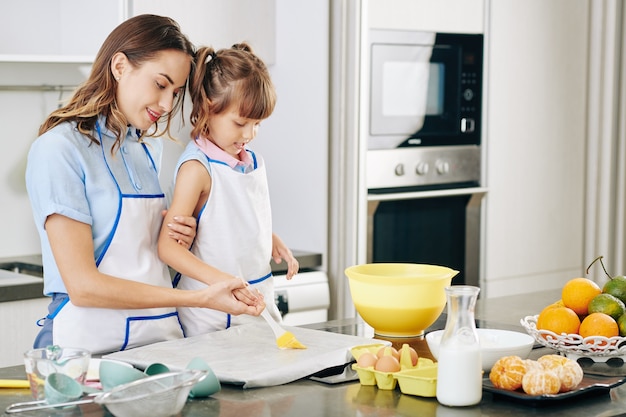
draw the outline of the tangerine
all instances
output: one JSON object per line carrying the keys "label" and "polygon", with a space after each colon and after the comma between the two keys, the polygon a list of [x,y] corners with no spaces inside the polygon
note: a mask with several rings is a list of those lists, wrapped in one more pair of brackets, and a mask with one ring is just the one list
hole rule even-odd
{"label": "tangerine", "polygon": [[578,333],[581,322],[579,316],[571,308],[555,306],[557,307],[544,309],[539,315],[537,321],[537,329],[542,330],[550,330],[558,335],[563,334],[573,334]]}
{"label": "tangerine", "polygon": [[570,391],[574,388],[579,385],[583,377],[583,371],[578,362],[567,357],[555,354],[549,354],[541,356],[537,361],[544,369],[555,373],[561,379],[561,385],[560,392],[565,392]]}
{"label": "tangerine", "polygon": [[556,394],[560,391],[561,385],[561,381],[558,375],[551,371],[547,370],[531,370],[525,374],[522,380],[522,388],[525,393],[535,396],[550,394]]}
{"label": "tangerine", "polygon": [[607,314],[612,317],[616,320],[623,315],[626,310],[625,304],[617,297],[607,293],[602,293],[593,298],[590,302],[588,306],[588,314],[599,312]]}
{"label": "tangerine", "polygon": [[626,337],[626,314],[620,316],[617,321],[619,330],[620,336],[625,337]]}
{"label": "tangerine", "polygon": [[612,295],[616,297],[622,301],[626,303],[626,277],[622,276],[613,277],[605,283],[602,289],[603,293],[607,293]]}
{"label": "tangerine", "polygon": [[604,313],[597,312],[589,314],[580,324],[579,333],[583,338],[591,336],[603,336],[608,338],[620,335],[619,334],[619,328],[615,319]]}
{"label": "tangerine", "polygon": [[586,278],[574,278],[565,283],[562,289],[562,300],[565,306],[571,309],[580,316],[585,316],[588,312],[588,305],[595,296],[601,294],[602,290],[594,281]]}
{"label": "tangerine", "polygon": [[490,371],[489,377],[494,386],[498,388],[513,391],[522,387],[522,380],[527,370],[525,361],[515,354],[510,356],[505,356],[498,359]]}

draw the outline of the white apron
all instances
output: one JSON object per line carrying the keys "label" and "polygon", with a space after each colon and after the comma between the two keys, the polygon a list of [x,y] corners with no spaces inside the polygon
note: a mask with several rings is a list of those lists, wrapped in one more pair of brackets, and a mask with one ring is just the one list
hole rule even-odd
{"label": "white apron", "polygon": [[[209,160],[207,168],[212,178],[212,184],[210,194],[199,215],[196,237],[191,251],[204,262],[220,270],[244,279],[264,295],[268,310],[276,320],[281,321],[281,316],[274,302],[274,283],[270,265],[272,245],[272,226],[270,201],[265,166],[263,160],[252,153],[255,163],[255,169],[245,174],[234,170],[222,162]],[[196,308],[179,308],[178,312],[186,337],[225,329],[231,326],[249,322],[258,318],[247,315],[233,316],[216,310]],[[177,285],[179,289],[187,290],[205,288],[206,284],[189,277],[182,275]]]}
{"label": "white apron", "polygon": [[[169,340],[183,337],[182,331],[175,308],[159,308],[127,310],[77,307],[70,300],[55,312],[53,324],[53,343],[62,346],[84,347],[94,353],[105,353],[123,350],[165,340]],[[117,277],[158,286],[172,288],[172,283],[167,266],[157,257],[157,242],[162,220],[161,212],[166,206],[164,194],[139,194],[125,195],[120,193],[120,202],[116,226],[111,232],[109,245],[98,264],[98,271]],[[119,156],[112,156],[101,146],[107,165],[119,163]],[[116,177],[111,173],[113,180],[117,183]],[[155,179],[158,183],[158,178],[155,170]]]}

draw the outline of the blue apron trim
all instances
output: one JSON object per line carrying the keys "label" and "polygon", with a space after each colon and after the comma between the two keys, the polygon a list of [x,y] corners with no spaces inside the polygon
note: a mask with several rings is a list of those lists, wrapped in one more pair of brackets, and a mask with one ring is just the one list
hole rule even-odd
{"label": "blue apron trim", "polygon": [[[245,150],[250,154],[250,155],[253,161],[253,170],[256,170],[258,167],[258,162],[256,156],[254,152],[248,149]],[[210,163],[214,163],[221,164],[226,166],[230,166],[229,164],[221,160],[215,159],[210,158],[209,156],[205,154],[206,158],[210,165]]]}
{"label": "blue apron trim", "polygon": [[[148,316],[126,317],[126,326],[125,337],[124,342],[120,350],[122,351],[125,350],[128,345],[130,336],[130,327],[133,321],[143,321],[164,319],[176,316],[178,318],[178,312],[172,312],[166,314],[154,316]],[[180,320],[178,319],[178,320],[180,324]]]}
{"label": "blue apron trim", "polygon": [[50,303],[51,307],[54,304],[58,304],[53,311],[48,313],[45,317],[41,318],[36,322],[38,327],[44,327],[44,322],[47,320],[53,320],[58,314],[63,307],[70,301],[68,294],[62,293],[53,293],[52,296],[52,300]]}
{"label": "blue apron trim", "polygon": [[36,321],[36,325],[41,328],[35,338],[33,344],[33,348],[41,348],[53,344],[53,325],[54,319],[62,308],[69,302],[69,298],[68,294],[62,293],[53,293],[51,296],[51,300],[48,306],[48,314],[44,317]]}
{"label": "blue apron trim", "polygon": [[[271,277],[272,277],[272,273],[271,272],[266,275],[260,278],[250,281],[247,282],[250,284],[256,284],[262,282]],[[231,314],[227,314],[226,330],[227,329],[231,326]]]}
{"label": "blue apron trim", "polygon": [[257,160],[256,156],[254,152],[250,150],[246,150],[250,153],[253,160],[253,169],[256,170],[258,166],[257,161]]}
{"label": "blue apron trim", "polygon": [[122,194],[116,179],[112,172],[106,159],[101,133],[101,131],[98,121],[95,126],[100,142],[100,147],[102,151],[103,156],[103,160],[112,179],[117,189],[119,197],[117,212],[115,221],[111,231],[108,236],[102,250],[101,254],[95,260],[97,268],[98,267],[111,244],[114,235],[118,227],[121,214],[122,206]]}
{"label": "blue apron trim", "polygon": [[260,278],[253,280],[247,282],[250,284],[256,284],[262,282],[271,277],[272,277],[272,273],[271,272],[266,275]]}
{"label": "blue apron trim", "polygon": [[[107,252],[118,227],[121,214],[123,198],[161,198],[165,197],[165,193],[157,194],[122,194],[121,190],[117,181],[108,164],[106,157],[102,139],[101,129],[97,121],[95,126],[101,145],[100,147],[103,155],[103,160],[112,179],[118,191],[119,199],[118,207],[116,215],[116,220],[108,237],[101,253],[96,260],[96,266],[100,266],[99,265]],[[147,155],[154,170],[157,171],[156,165],[152,157],[146,144],[142,142],[142,147]],[[141,132],[137,129],[136,132],[137,136],[140,137]]]}
{"label": "blue apron trim", "polygon": [[50,314],[45,318],[49,319],[53,320],[67,303],[70,301],[69,295],[65,294],[58,294],[61,298],[61,302],[59,306]]}
{"label": "blue apron trim", "polygon": [[130,199],[139,198],[141,199],[146,198],[146,199],[153,198],[161,198],[165,197],[165,194],[161,193],[162,194],[122,194],[122,198],[126,198]]}
{"label": "blue apron trim", "polygon": [[198,224],[204,211],[207,205],[208,199],[207,202],[205,202],[200,210],[196,219],[196,220]]}
{"label": "blue apron trim", "polygon": [[173,288],[177,288],[177,286],[182,276],[180,272],[176,272],[175,276],[174,276],[172,284],[173,284]]}
{"label": "blue apron trim", "polygon": [[[144,143],[141,144],[143,148],[151,162],[153,169],[158,172],[156,165],[152,157],[146,144]],[[138,129],[136,132],[139,138],[140,135],[140,131]]]}

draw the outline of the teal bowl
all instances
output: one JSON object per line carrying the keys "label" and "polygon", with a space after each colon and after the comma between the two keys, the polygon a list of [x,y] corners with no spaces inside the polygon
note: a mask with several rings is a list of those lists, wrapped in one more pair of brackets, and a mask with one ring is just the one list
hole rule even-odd
{"label": "teal bowl", "polygon": [[99,377],[104,391],[108,391],[118,386],[147,377],[145,373],[135,368],[131,365],[123,362],[107,360],[101,360],[99,368]]}
{"label": "teal bowl", "polygon": [[196,357],[189,362],[186,369],[195,370],[207,371],[207,375],[193,386],[189,394],[189,397],[194,398],[204,398],[214,394],[221,390],[221,385],[219,380],[208,364],[203,359]]}

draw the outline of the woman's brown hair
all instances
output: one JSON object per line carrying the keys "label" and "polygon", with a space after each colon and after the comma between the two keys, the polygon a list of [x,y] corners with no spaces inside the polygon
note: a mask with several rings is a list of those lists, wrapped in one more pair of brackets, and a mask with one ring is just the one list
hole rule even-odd
{"label": "woman's brown hair", "polygon": [[274,109],[276,102],[276,93],[267,68],[261,59],[253,53],[252,48],[246,43],[234,44],[231,48],[220,49],[216,52],[212,47],[202,47],[197,50],[195,69],[190,79],[189,92],[192,102],[192,109],[190,121],[193,126],[191,133],[192,138],[202,135],[209,137],[208,124],[211,115],[218,114],[228,109],[232,104],[238,104],[239,116],[251,119],[263,120],[270,116]]}
{"label": "woman's brown hair", "polygon": [[[67,104],[51,113],[38,130],[40,135],[66,121],[76,121],[78,131],[95,143],[99,143],[93,133],[97,119],[101,114],[107,117],[106,127],[118,136],[113,148],[119,147],[125,135],[127,123],[116,103],[116,82],[110,68],[112,57],[119,52],[124,53],[132,65],[137,67],[154,58],[160,51],[173,50],[181,51],[193,57],[195,53],[194,46],[181,31],[178,23],[171,18],[147,14],[133,17],[120,24],[107,37],[96,56],[89,78],[76,90]],[[178,97],[171,112],[166,115],[166,125],[164,131],[157,135],[169,134],[171,119],[181,108],[184,98],[184,91]],[[153,134],[156,135],[159,127],[155,121]]]}

